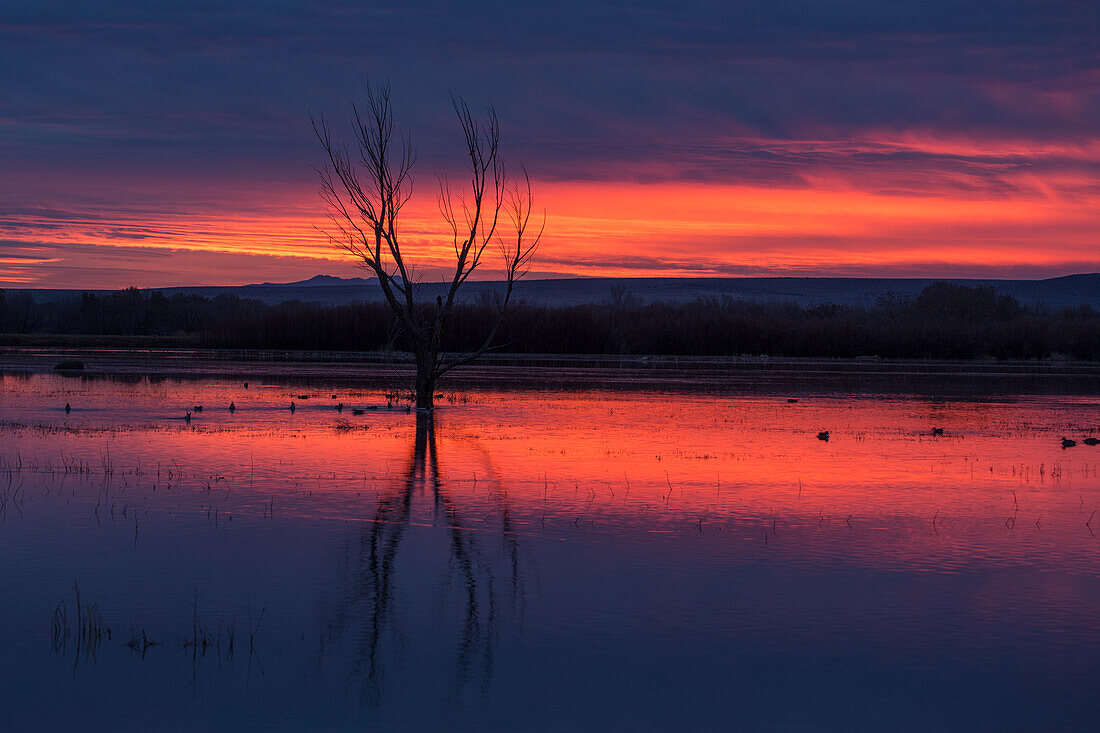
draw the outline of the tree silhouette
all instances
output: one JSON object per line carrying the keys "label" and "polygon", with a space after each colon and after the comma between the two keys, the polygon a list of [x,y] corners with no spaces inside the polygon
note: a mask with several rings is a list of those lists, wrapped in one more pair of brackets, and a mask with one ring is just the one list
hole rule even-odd
{"label": "tree silhouette", "polygon": [[[438,209],[448,228],[454,255],[454,268],[444,294],[427,303],[417,298],[417,283],[400,230],[401,212],[412,196],[412,170],[416,157],[408,134],[395,141],[389,85],[367,85],[364,114],[352,103],[355,154],[346,145],[335,143],[325,116],[311,117],[315,134],[326,152],[327,164],[319,170],[322,196],[332,225],[327,233],[333,243],[357,259],[377,277],[384,296],[408,340],[417,367],[413,390],[418,410],[432,410],[436,381],[459,365],[468,364],[489,349],[510,306],[515,282],[527,272],[545,224],[545,216],[537,234],[528,234],[532,205],[530,181],[524,169],[521,179],[509,182],[499,151],[499,121],[491,105],[484,121],[477,121],[462,98],[451,98],[462,131],[468,160],[468,183],[456,192],[445,177],[439,178]],[[495,242],[503,257],[505,284],[495,324],[481,346],[464,355],[447,355],[441,345],[461,287],[481,265],[485,249]]]}

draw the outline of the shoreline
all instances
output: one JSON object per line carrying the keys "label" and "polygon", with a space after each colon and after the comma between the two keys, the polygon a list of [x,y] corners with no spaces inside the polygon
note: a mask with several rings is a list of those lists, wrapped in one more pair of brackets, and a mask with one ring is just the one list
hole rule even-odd
{"label": "shoreline", "polygon": [[[1100,362],[1068,361],[920,360],[771,357],[764,356],[708,357],[506,354],[492,354],[454,371],[440,390],[488,388],[559,389],[637,389],[684,392],[804,394],[894,394],[900,391],[931,396],[955,394],[988,395],[1055,394],[1100,395]],[[143,377],[184,380],[230,378],[295,383],[317,382],[389,387],[407,380],[414,370],[411,355],[400,353],[90,347],[0,348],[0,377],[49,373],[77,379],[135,379]],[[54,370],[59,363],[69,360],[82,361],[83,370]]]}

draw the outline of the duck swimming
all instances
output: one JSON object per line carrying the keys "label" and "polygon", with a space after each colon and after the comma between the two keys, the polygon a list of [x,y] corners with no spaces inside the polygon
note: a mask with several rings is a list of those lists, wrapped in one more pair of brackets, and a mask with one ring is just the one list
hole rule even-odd
{"label": "duck swimming", "polygon": [[828,430],[823,430],[825,431],[821,431],[817,434],[817,438],[822,441],[829,441],[830,437],[830,434]]}
{"label": "duck swimming", "polygon": [[1077,445],[1076,441],[1063,437],[1061,443],[1063,449],[1075,446]]}

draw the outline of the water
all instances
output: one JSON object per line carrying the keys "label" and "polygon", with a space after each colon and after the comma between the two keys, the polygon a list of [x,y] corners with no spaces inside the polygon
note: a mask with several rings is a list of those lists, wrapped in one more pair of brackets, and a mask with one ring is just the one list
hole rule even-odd
{"label": "water", "polygon": [[347,372],[299,381],[252,364],[192,379],[154,377],[82,378],[8,370],[0,383],[0,701],[10,730],[1085,730],[1100,712],[1100,581],[1100,446],[1060,447],[1062,435],[1079,439],[1100,428],[1100,397],[1091,389],[1050,379],[1003,396],[973,378],[893,379],[889,386],[839,390],[782,379],[710,379],[702,391],[680,375],[612,388],[577,388],[578,371],[538,389],[483,384],[446,393],[431,428],[385,397],[386,388]]}

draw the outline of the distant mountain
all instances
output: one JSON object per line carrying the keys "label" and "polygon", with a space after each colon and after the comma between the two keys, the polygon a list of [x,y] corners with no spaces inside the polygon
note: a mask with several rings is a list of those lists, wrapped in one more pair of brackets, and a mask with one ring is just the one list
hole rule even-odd
{"label": "distant mountain", "polygon": [[[559,306],[607,302],[615,299],[645,303],[662,301],[681,302],[704,298],[726,297],[762,302],[792,302],[804,305],[872,305],[881,297],[915,295],[931,283],[946,280],[941,278],[839,278],[770,277],[766,278],[591,278],[524,280],[517,285],[516,296],[529,303]],[[331,305],[381,300],[382,295],[375,279],[319,275],[306,280],[288,283],[264,283],[241,286],[156,288],[167,295],[182,293],[212,297],[222,294],[231,294],[272,304],[294,300]],[[1093,273],[1038,280],[950,279],[946,281],[973,286],[988,285],[1027,304],[1044,304],[1054,307],[1090,305],[1100,310],[1100,274]],[[502,282],[467,282],[462,291],[462,300],[473,303],[504,287]],[[74,297],[80,290],[26,290],[39,302]],[[443,283],[426,283],[419,286],[421,297],[432,298],[446,291]]]}
{"label": "distant mountain", "polygon": [[[705,298],[725,297],[760,302],[791,302],[809,306],[825,304],[872,306],[881,297],[910,297],[943,278],[817,278],[776,277],[772,278],[605,278],[522,281],[517,287],[518,296],[529,302],[556,305],[606,302],[616,298],[639,302],[682,302]],[[1100,274],[1084,274],[1041,280],[1003,280],[947,279],[947,281],[972,286],[991,286],[1002,293],[1011,295],[1026,304],[1044,304],[1054,307],[1090,305],[1100,309]],[[471,283],[466,298],[476,299],[481,291],[499,289],[501,283]]]}
{"label": "distant mountain", "polygon": [[246,288],[284,287],[325,287],[351,285],[361,285],[375,282],[373,278],[344,278],[328,275],[316,275],[306,280],[289,283],[273,283],[267,282],[259,284],[240,286]]}
{"label": "distant mountain", "polygon": [[[359,278],[342,278],[325,275],[319,275],[303,281],[287,283],[264,283],[239,286],[196,286],[149,288],[143,290],[158,290],[166,295],[181,294],[191,294],[212,297],[225,294],[258,300],[270,305],[293,300],[334,305],[381,298],[375,279]],[[77,296],[82,292],[109,292],[98,290],[87,291],[52,289],[27,290],[37,302],[44,302],[61,300]]]}

